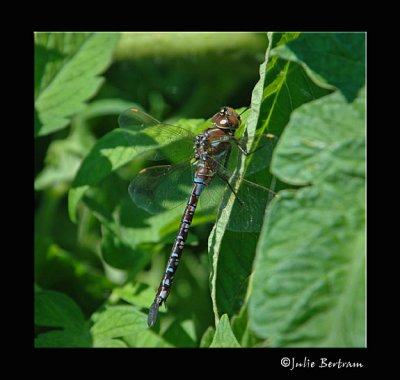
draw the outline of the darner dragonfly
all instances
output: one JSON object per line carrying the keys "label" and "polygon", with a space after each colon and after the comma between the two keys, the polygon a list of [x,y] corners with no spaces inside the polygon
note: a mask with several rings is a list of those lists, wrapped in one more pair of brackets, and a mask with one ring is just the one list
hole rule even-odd
{"label": "darner dragonfly", "polygon": [[[211,126],[196,136],[186,129],[160,122],[144,112],[134,108],[124,111],[119,118],[120,127],[125,128],[127,140],[133,144],[140,142],[144,144],[147,152],[153,152],[147,157],[153,160],[169,159],[174,165],[155,166],[142,170],[129,185],[129,194],[137,206],[151,213],[156,213],[174,207],[187,199],[184,193],[189,190],[181,186],[193,184],[168,261],[166,269],[148,314],[148,324],[151,328],[157,320],[159,307],[167,300],[183,250],[194,214],[199,205],[199,198],[205,188],[207,189],[202,196],[204,206],[216,210],[228,188],[233,198],[239,205],[229,216],[228,228],[237,231],[258,231],[262,223],[262,213],[273,192],[264,187],[248,181],[237,175],[231,174],[227,169],[228,161],[234,149],[247,156],[251,153],[245,148],[249,138],[236,139],[235,134],[241,123],[240,115],[231,107],[224,107],[211,118]],[[253,140],[265,139],[259,146],[271,146],[271,135],[253,136]],[[263,150],[268,153],[262,160],[265,168],[269,160],[272,149]],[[262,166],[256,164],[256,170]]]}

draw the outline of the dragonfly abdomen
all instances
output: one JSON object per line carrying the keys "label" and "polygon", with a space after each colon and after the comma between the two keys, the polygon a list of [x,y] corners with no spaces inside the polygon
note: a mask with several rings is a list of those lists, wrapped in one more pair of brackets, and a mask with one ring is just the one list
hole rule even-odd
{"label": "dragonfly abdomen", "polygon": [[208,179],[207,170],[204,165],[198,168],[195,175],[193,188],[181,220],[180,226],[171,251],[166,268],[166,270],[160,284],[153,303],[150,308],[148,319],[148,324],[151,328],[155,323],[157,319],[159,306],[167,300],[183,250],[188,234],[189,229],[191,224],[200,195],[203,190]]}
{"label": "dragonfly abdomen", "polygon": [[[212,127],[194,137],[194,158],[196,161],[197,168],[194,179],[194,185],[182,218],[177,236],[176,237],[170,254],[165,272],[153,302],[150,308],[148,318],[148,324],[151,328],[156,322],[160,305],[167,300],[174,278],[188,233],[200,195],[205,187],[210,183],[217,173],[218,167],[222,165],[225,169],[231,148],[230,142],[234,136],[235,130],[240,126],[240,117],[231,107],[223,107],[212,119]],[[129,121],[136,116],[139,122],[154,125],[159,122],[149,116],[142,113],[135,109],[131,109],[121,120],[122,124],[135,126]]]}

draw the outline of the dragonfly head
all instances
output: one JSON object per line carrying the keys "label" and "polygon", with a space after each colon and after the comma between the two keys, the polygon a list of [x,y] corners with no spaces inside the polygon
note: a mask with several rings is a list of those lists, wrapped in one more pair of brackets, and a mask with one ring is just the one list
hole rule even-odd
{"label": "dragonfly head", "polygon": [[222,107],[220,111],[213,116],[211,120],[213,124],[217,127],[221,129],[230,131],[234,133],[236,129],[240,126],[240,121],[241,123],[240,117],[233,108],[229,107]]}

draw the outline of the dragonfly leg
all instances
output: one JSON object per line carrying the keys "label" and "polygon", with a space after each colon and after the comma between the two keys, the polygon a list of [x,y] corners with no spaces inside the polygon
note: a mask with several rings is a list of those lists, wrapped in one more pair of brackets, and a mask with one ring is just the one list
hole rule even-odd
{"label": "dragonfly leg", "polygon": [[[225,182],[226,182],[228,186],[232,192],[234,194],[240,205],[243,205],[243,203],[238,196],[229,182],[230,181],[226,178],[217,173],[220,178]],[[231,151],[229,151],[226,155],[223,165],[224,168],[227,169],[227,167]],[[239,141],[238,144],[239,146]]]}
{"label": "dragonfly leg", "polygon": [[[246,156],[246,157],[256,152],[264,147],[264,145],[262,145],[253,150],[249,152],[247,150],[240,142],[236,140],[236,143],[240,152]],[[275,139],[276,139],[276,136],[272,134],[269,133],[265,135],[266,138]]]}
{"label": "dragonfly leg", "polygon": [[240,152],[246,156],[247,156],[251,153],[247,152],[247,151],[245,147],[241,145],[239,141],[237,141],[237,145],[239,150],[240,150]]}
{"label": "dragonfly leg", "polygon": [[231,185],[228,180],[223,177],[219,175],[219,176],[223,181],[227,183],[228,186],[232,192],[235,196],[236,200],[238,201],[240,205],[243,205],[243,203],[240,199],[238,195],[235,191]]}

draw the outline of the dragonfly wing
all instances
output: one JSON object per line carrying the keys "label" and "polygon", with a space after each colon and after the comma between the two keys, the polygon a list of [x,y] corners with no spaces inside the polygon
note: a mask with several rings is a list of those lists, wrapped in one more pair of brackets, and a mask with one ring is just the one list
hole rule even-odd
{"label": "dragonfly wing", "polygon": [[[261,135],[256,135],[251,139],[252,143],[249,151],[248,152],[248,157],[246,161],[247,166],[246,169],[246,175],[253,174],[266,168],[270,166],[273,151],[276,145],[278,140],[276,136],[271,134],[263,134]],[[239,142],[241,146],[247,146],[249,138],[247,136],[240,139]]]}
{"label": "dragonfly wing", "polygon": [[243,155],[242,148],[246,151],[248,156],[246,160],[246,175],[250,175],[258,172],[270,166],[272,154],[277,142],[277,137],[271,134],[259,134],[251,137],[247,136],[231,140],[232,149],[231,160],[234,165],[236,164],[238,155]]}
{"label": "dragonfly wing", "polygon": [[226,182],[214,178],[211,182],[205,189],[202,193],[199,199],[198,205],[196,209],[196,216],[203,213],[207,213],[208,214],[217,212],[220,205],[226,192]]}
{"label": "dragonfly wing", "polygon": [[235,195],[230,193],[230,195],[235,203],[231,210],[227,227],[227,229],[234,231],[255,232],[260,232],[264,219],[265,211],[275,194],[274,192],[269,189],[246,180],[242,179]]}
{"label": "dragonfly wing", "polygon": [[119,124],[122,128],[127,128],[133,131],[138,131],[144,128],[161,124],[161,122],[144,112],[136,108],[129,108],[121,113],[118,120]]}
{"label": "dragonfly wing", "polygon": [[189,131],[179,127],[161,122],[149,115],[135,108],[130,108],[121,113],[118,120],[120,126],[124,131],[126,140],[129,145],[137,146],[143,146],[145,151],[149,154],[149,159],[154,160],[158,160],[167,159],[173,162],[179,162],[187,159],[193,155],[193,151],[194,135]]}
{"label": "dragonfly wing", "polygon": [[[236,166],[239,156],[243,155],[245,151],[247,155],[246,164],[246,175],[250,175],[258,172],[268,167],[270,164],[272,158],[272,154],[277,142],[277,137],[271,134],[259,134],[254,136],[245,136],[238,139],[234,137],[225,136],[220,141],[225,143],[228,142],[231,144],[231,150],[229,162],[229,167],[233,170]],[[213,142],[217,142],[219,140],[214,138]]]}
{"label": "dragonfly wing", "polygon": [[264,217],[264,210],[275,195],[274,191],[265,187],[244,179],[243,177],[231,173],[221,165],[216,162],[216,166],[219,168],[216,176],[205,193],[204,202],[207,196],[211,201],[216,204],[221,201],[221,207],[220,212],[223,213],[227,211],[223,208],[231,202],[236,202],[230,209],[231,213],[225,217],[229,218],[227,225],[228,229],[233,231],[254,232],[260,231]]}
{"label": "dragonfly wing", "polygon": [[185,162],[175,166],[167,165],[155,166],[144,169],[133,179],[129,186],[129,194],[135,204],[139,207],[152,214],[156,214],[176,207],[185,202],[190,194],[193,182],[193,169],[189,163]]}

